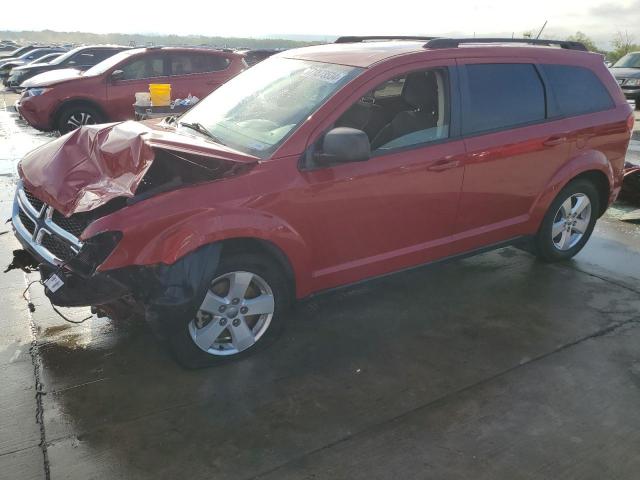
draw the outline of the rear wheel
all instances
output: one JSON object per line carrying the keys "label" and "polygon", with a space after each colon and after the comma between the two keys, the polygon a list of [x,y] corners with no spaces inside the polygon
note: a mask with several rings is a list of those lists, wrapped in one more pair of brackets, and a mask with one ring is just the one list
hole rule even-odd
{"label": "rear wheel", "polygon": [[105,122],[103,115],[95,108],[89,105],[81,105],[71,106],[64,108],[60,115],[57,123],[57,127],[61,134],[67,133],[85,125],[91,125]]}
{"label": "rear wheel", "polygon": [[561,191],[551,205],[534,240],[536,255],[542,260],[551,262],[569,259],[578,253],[584,246],[592,234],[600,207],[599,202],[599,197],[596,187],[588,180],[579,179],[571,182]]}
{"label": "rear wheel", "polygon": [[169,341],[173,352],[177,360],[184,366],[191,368],[200,368],[223,363],[243,357],[268,344],[276,338],[283,325],[283,317],[290,302],[286,280],[277,264],[265,256],[235,254],[222,259],[215,274],[208,282],[205,295],[198,310],[193,318],[182,319],[175,324],[175,330],[170,334]]}

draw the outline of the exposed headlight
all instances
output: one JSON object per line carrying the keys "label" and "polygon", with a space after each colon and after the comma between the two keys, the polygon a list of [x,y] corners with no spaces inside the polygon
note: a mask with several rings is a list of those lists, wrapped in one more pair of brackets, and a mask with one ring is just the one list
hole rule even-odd
{"label": "exposed headlight", "polygon": [[630,78],[632,79],[627,79],[625,83],[623,84],[626,86],[640,86],[640,78]]}
{"label": "exposed headlight", "polygon": [[25,96],[28,97],[37,96],[41,95],[50,90],[50,88],[28,88],[25,92]]}

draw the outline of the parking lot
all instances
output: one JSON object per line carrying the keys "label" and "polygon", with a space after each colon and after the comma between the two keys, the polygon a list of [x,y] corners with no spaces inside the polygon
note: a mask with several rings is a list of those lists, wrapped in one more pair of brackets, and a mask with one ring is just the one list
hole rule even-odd
{"label": "parking lot", "polygon": [[[511,248],[393,276],[305,301],[291,313],[286,331],[272,348],[228,366],[191,372],[178,367],[145,325],[92,318],[78,325],[65,322],[52,309],[38,284],[23,297],[23,291],[35,277],[15,270],[0,276],[3,301],[0,342],[0,478],[105,479],[133,478],[252,479],[524,478],[531,479],[568,478],[582,479],[635,478],[640,466],[640,226],[617,219],[631,207],[617,203],[600,221],[587,247],[570,263],[542,265],[527,253]],[[11,208],[15,164],[22,154],[50,138],[21,124],[9,108],[16,96],[0,93],[0,213],[7,219]],[[6,224],[0,232],[0,257],[7,264],[17,243]],[[72,309],[64,313],[77,321],[88,315],[88,309]],[[629,156],[640,156],[635,142]],[[36,306],[33,314],[27,307],[28,299]]]}

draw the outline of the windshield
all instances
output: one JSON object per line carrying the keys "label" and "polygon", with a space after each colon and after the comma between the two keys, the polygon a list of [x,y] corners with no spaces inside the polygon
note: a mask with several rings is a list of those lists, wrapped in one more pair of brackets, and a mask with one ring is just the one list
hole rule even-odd
{"label": "windshield", "polygon": [[53,64],[57,65],[65,61],[69,58],[74,55],[79,51],[84,49],[84,47],[79,47],[75,49],[73,49],[59,56],[55,61],[51,62]]}
{"label": "windshield", "polygon": [[281,143],[291,133],[332,95],[361,72],[360,68],[340,65],[282,58],[270,58],[247,70],[220,87],[200,102],[180,119],[181,124],[201,124],[216,141],[240,151],[264,158],[268,157]]}
{"label": "windshield", "polygon": [[614,64],[612,68],[640,68],[640,53],[631,53],[625,55]]}
{"label": "windshield", "polygon": [[120,52],[106,59],[87,70],[82,74],[86,76],[99,75],[105,73],[106,71],[115,66],[123,60],[134,54],[140,53],[140,49],[136,50],[128,50]]}

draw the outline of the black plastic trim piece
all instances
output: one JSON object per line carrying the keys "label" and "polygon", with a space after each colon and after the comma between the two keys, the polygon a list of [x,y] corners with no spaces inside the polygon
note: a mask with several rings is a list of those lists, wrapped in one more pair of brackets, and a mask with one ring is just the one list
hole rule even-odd
{"label": "black plastic trim piece", "polygon": [[423,36],[342,36],[337,38],[334,43],[358,43],[367,41],[384,40],[409,40],[430,41],[439,37]]}
{"label": "black plastic trim piece", "polygon": [[457,48],[462,44],[523,44],[545,46],[556,46],[565,49],[581,51],[588,51],[585,45],[580,42],[561,40],[540,39],[518,38],[434,38],[425,43],[424,48],[433,49]]}

